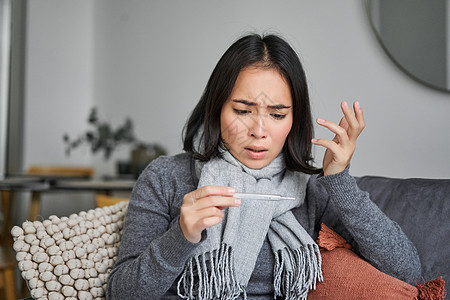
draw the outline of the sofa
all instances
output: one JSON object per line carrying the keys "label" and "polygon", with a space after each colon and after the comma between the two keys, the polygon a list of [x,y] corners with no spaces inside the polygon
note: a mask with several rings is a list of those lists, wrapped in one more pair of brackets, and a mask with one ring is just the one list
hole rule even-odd
{"label": "sofa", "polygon": [[[449,280],[450,274],[450,179],[400,179],[372,176],[364,176],[356,178],[358,184],[361,189],[370,193],[372,199],[390,218],[398,223],[412,242],[416,245],[421,261],[423,282],[435,279],[441,276],[443,280]],[[94,211],[80,214],[76,217],[80,220],[90,215],[101,216],[106,211],[98,208]],[[97,297],[85,297],[85,299],[100,298],[104,297],[104,293],[99,293],[99,288],[105,288],[105,275],[102,279],[103,284],[96,287]],[[114,210],[120,213],[120,219],[114,219],[121,223],[127,206],[122,205]],[[59,298],[55,295],[60,291],[53,290],[51,299],[63,299],[62,293]],[[120,241],[120,237],[113,243],[106,247],[117,247]],[[19,240],[24,239],[16,233],[14,239]],[[107,207],[106,214],[111,214],[111,210]],[[19,270],[24,264],[23,262],[19,264]],[[15,232],[20,232],[16,225]],[[89,292],[89,287],[82,293]],[[116,228],[120,234],[121,228]],[[109,273],[110,268],[104,272]]]}
{"label": "sofa", "polygon": [[421,260],[423,281],[427,281],[435,279],[441,275],[444,281],[450,280],[450,179],[423,179],[419,178],[403,179],[371,176],[357,177],[357,183],[361,189],[369,192],[373,201],[393,220],[398,223],[408,237],[416,246]]}

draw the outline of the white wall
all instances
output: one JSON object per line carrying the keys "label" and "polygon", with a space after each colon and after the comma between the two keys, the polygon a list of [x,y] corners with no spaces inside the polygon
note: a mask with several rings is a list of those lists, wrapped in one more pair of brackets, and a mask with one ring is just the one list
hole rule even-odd
{"label": "white wall", "polygon": [[[52,165],[92,165],[93,157],[87,149],[75,152],[69,157],[65,156],[62,134],[67,133],[74,136],[81,132],[86,126],[87,113],[92,105],[93,61],[93,8],[92,1],[87,0],[67,1],[40,1],[28,1],[27,23],[25,91],[25,105],[24,168],[37,164]],[[41,216],[45,218],[52,214],[62,216],[94,207],[95,203],[92,193],[42,193]],[[23,195],[19,201],[15,201],[15,211],[18,220],[24,220],[28,215],[29,195]]]}
{"label": "white wall", "polygon": [[[367,127],[360,140],[352,165],[352,174],[357,175],[371,174],[398,177],[450,177],[450,122],[447,117],[450,110],[450,94],[432,90],[413,81],[399,70],[389,59],[378,44],[367,20],[362,1],[353,0],[339,1],[235,1],[221,2],[199,1],[122,1],[96,0],[95,37],[95,72],[94,102],[110,115],[117,118],[127,114],[135,117],[138,136],[145,139],[157,141],[167,146],[172,154],[180,151],[180,133],[186,118],[198,99],[217,60],[229,45],[241,34],[248,31],[273,31],[282,33],[300,54],[309,77],[314,115],[338,121],[340,117],[338,102],[359,100],[365,110]],[[317,130],[317,136],[330,136],[322,130]],[[323,150],[318,150],[319,164]]]}
{"label": "white wall", "polygon": [[63,134],[67,133],[74,137],[87,126],[86,117],[93,100],[93,39],[93,2],[88,0],[66,1],[40,1],[28,1],[27,35],[26,48],[25,103],[25,117],[24,166],[35,164],[44,164],[89,165],[93,162],[89,151],[74,152],[69,158],[65,156],[63,140]]}
{"label": "white wall", "polygon": [[[217,61],[229,45],[242,34],[249,31],[264,32],[280,32],[299,52],[309,79],[314,116],[339,121],[339,102],[359,100],[365,111],[367,126],[359,141],[350,171],[357,176],[366,174],[399,177],[450,178],[450,122],[448,116],[450,109],[450,94],[433,90],[414,81],[400,71],[389,59],[378,44],[368,22],[362,1],[355,0],[335,1],[229,1],[225,2],[197,1],[125,1],[115,0],[77,1],[40,0],[30,2],[29,44],[27,90],[26,164],[41,162],[64,162],[90,163],[90,154],[77,152],[69,159],[64,156],[61,138],[62,132],[77,133],[86,127],[85,119],[90,105],[98,105],[101,116],[119,125],[127,115],[134,118],[137,136],[144,140],[162,143],[172,155],[181,151],[181,130],[190,112],[198,100],[209,76]],[[112,162],[106,163],[96,156],[93,160],[100,173],[114,172]],[[331,137],[330,133],[317,129],[317,137]],[[126,156],[128,149],[122,149],[112,160]],[[317,149],[317,162],[321,164],[322,149]]]}

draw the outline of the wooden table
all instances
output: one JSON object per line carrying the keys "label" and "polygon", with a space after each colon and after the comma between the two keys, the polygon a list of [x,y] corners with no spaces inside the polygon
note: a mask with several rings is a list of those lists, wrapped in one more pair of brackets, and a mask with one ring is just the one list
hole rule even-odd
{"label": "wooden table", "polygon": [[130,191],[133,189],[135,182],[134,180],[66,180],[62,181],[59,181],[54,184],[51,189],[55,191],[67,190],[76,191],[93,191],[108,194],[114,191]]}

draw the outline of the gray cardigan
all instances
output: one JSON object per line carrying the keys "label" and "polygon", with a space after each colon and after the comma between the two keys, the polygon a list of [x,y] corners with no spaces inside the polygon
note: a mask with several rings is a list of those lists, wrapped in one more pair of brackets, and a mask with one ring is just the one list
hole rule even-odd
{"label": "gray cardigan", "polygon": [[[108,279],[107,298],[114,299],[177,299],[177,281],[187,259],[198,244],[191,243],[184,238],[178,222],[183,196],[197,188],[197,179],[194,174],[192,153],[185,153],[174,156],[158,158],[145,169],[139,178],[132,193],[125,221],[118,259]],[[353,245],[355,251],[381,271],[412,284],[417,284],[421,271],[419,258],[415,248],[397,224],[389,219],[370,199],[368,194],[359,189],[354,178],[349,175],[347,168],[344,172],[330,176],[314,175],[308,182],[306,198],[304,204],[293,210],[294,216],[315,240],[322,222],[337,232]],[[266,237],[260,252],[253,272],[246,290],[249,299],[273,299],[273,272],[274,258]]]}

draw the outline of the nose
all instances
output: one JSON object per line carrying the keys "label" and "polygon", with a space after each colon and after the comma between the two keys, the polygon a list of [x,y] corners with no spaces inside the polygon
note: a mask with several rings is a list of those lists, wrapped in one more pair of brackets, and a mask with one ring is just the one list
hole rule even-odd
{"label": "nose", "polygon": [[261,114],[259,114],[259,115],[252,119],[249,128],[249,135],[256,138],[260,139],[261,138],[265,138],[267,134],[265,128],[264,120],[264,116]]}

